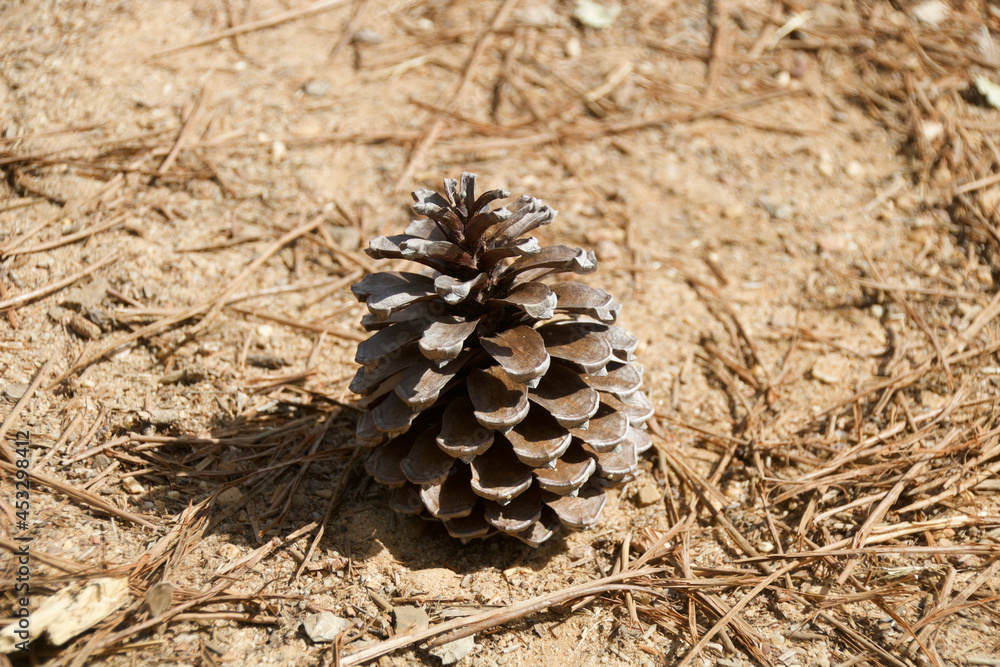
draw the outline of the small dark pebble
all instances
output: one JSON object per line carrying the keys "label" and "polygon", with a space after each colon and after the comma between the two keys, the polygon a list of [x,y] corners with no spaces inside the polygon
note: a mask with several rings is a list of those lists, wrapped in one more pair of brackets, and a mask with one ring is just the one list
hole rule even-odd
{"label": "small dark pebble", "polygon": [[291,364],[280,357],[271,353],[252,353],[247,355],[247,361],[250,365],[271,370],[276,370]]}

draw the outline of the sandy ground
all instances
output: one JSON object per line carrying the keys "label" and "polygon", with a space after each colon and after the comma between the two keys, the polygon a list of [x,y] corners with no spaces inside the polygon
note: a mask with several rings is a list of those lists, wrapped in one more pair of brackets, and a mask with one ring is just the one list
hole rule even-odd
{"label": "sandy ground", "polygon": [[[575,611],[563,606],[480,632],[462,665],[676,665],[719,617],[705,610],[732,607],[762,579],[720,515],[760,554],[807,551],[867,532],[905,530],[875,542],[887,550],[820,558],[780,579],[738,612],[756,656],[733,629],[708,640],[691,665],[976,664],[998,657],[995,474],[996,328],[990,316],[995,274],[989,236],[975,236],[997,219],[957,206],[953,188],[987,176],[954,156],[957,143],[990,167],[989,130],[1000,121],[970,83],[977,69],[941,57],[920,39],[933,33],[914,6],[747,2],[634,2],[602,29],[581,26],[567,2],[496,3],[360,1],[181,50],[165,51],[311,5],[286,0],[172,0],[120,2],[21,0],[0,7],[0,303],[107,261],[81,279],[9,307],[0,324],[0,413],[7,415],[28,391],[6,433],[29,431],[32,468],[80,494],[42,482],[32,488],[29,530],[18,531],[12,467],[0,471],[1,609],[15,609],[13,539],[28,535],[34,553],[32,605],[101,572],[130,577],[127,597],[92,629],[58,647],[39,640],[33,657],[39,664],[331,664],[399,630],[393,608],[419,606],[434,623],[593,581],[614,571],[626,539],[640,551],[695,510],[658,560],[668,576],[700,581],[692,592],[644,580],[661,598],[638,593],[638,626],[622,594],[610,593]],[[371,238],[406,226],[410,191],[466,171],[478,172],[481,186],[537,196],[561,212],[539,240],[596,249],[602,270],[586,278],[624,303],[621,323],[641,337],[638,354],[663,434],[639,478],[616,491],[595,530],[561,536],[536,550],[499,538],[462,545],[436,525],[392,515],[387,495],[351,457],[356,413],[348,389],[362,312],[347,288],[374,264],[358,250]],[[872,101],[872,70],[890,82],[946,92],[929,100],[939,125],[906,126]],[[997,29],[998,16],[970,3],[940,18],[942,36]],[[325,610],[352,623],[338,648],[308,639],[300,621]],[[167,609],[198,600],[185,614],[148,626],[150,586],[172,584]],[[430,652],[408,647],[378,664],[440,664]],[[872,27],[885,24],[914,37],[927,59]],[[943,609],[911,651],[908,630]],[[876,385],[917,372],[897,392]],[[951,368],[932,359],[937,345],[947,347]],[[707,501],[693,493],[693,478],[707,480]],[[969,191],[985,208],[992,189]],[[902,478],[895,503],[878,508]],[[801,478],[822,483],[792,493]],[[865,445],[857,461],[837,457]],[[290,544],[273,542],[306,527]],[[27,388],[47,361],[39,387]]]}

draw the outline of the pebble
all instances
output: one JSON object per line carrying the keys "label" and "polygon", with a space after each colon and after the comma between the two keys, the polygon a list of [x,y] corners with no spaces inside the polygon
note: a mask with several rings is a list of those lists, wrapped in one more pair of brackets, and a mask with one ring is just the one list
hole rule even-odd
{"label": "pebble", "polygon": [[434,648],[430,650],[431,654],[437,657],[441,660],[443,665],[449,665],[457,662],[471,653],[475,648],[474,634],[460,639],[456,640]]}
{"label": "pebble", "polygon": [[947,5],[939,0],[929,0],[918,5],[911,10],[912,15],[920,21],[932,27],[936,27],[947,18],[951,10]]}
{"label": "pebble", "polygon": [[331,90],[331,84],[329,81],[321,79],[308,81],[303,87],[304,92],[309,95],[319,97],[326,95]]}
{"label": "pebble", "polygon": [[595,252],[598,259],[604,261],[609,261],[617,259],[621,256],[621,251],[618,245],[607,239],[605,239],[598,242]]}
{"label": "pebble", "polygon": [[426,630],[429,626],[429,618],[425,610],[415,606],[402,605],[394,607],[395,625],[395,631],[397,635]]}
{"label": "pebble", "polygon": [[276,370],[291,364],[279,356],[272,353],[263,352],[261,353],[252,353],[248,354],[246,359],[248,364],[252,366],[263,368],[270,370]]}
{"label": "pebble", "polygon": [[570,59],[576,59],[581,55],[582,51],[580,40],[576,37],[572,37],[565,43],[564,50],[565,56]]}
{"label": "pebble", "polygon": [[12,383],[5,386],[4,393],[5,396],[8,400],[13,401],[19,400],[26,392],[29,385],[26,383]]}
{"label": "pebble", "polygon": [[841,382],[849,367],[849,363],[846,358],[838,354],[829,354],[821,357],[815,362],[811,370],[812,377],[822,382],[829,384],[836,384]]}
{"label": "pebble", "polygon": [[772,219],[781,220],[787,220],[791,218],[794,212],[793,208],[790,204],[778,202],[767,196],[764,196],[759,199],[759,204],[765,209]]}
{"label": "pebble", "polygon": [[167,582],[159,582],[149,588],[144,597],[152,616],[157,616],[165,611],[171,606],[172,598],[175,588],[174,584]]}
{"label": "pebble", "polygon": [[352,251],[358,249],[361,244],[360,234],[357,229],[352,227],[338,226],[331,226],[327,228],[335,241],[343,250]]}
{"label": "pebble", "polygon": [[47,314],[50,319],[60,324],[68,323],[73,314],[72,312],[67,309],[60,306],[53,306],[48,309]]}
{"label": "pebble", "polygon": [[235,545],[230,543],[226,543],[221,546],[218,551],[220,556],[229,561],[235,560],[243,555],[241,549]]}
{"label": "pebble", "polygon": [[817,171],[823,176],[827,178],[833,177],[834,171],[834,164],[830,156],[825,152],[820,155],[817,165]]}
{"label": "pebble", "polygon": [[818,245],[821,250],[828,253],[841,252],[847,247],[847,240],[844,234],[831,233],[823,236],[818,240]]}
{"label": "pebble", "polygon": [[180,411],[176,409],[160,408],[152,408],[143,412],[147,416],[149,423],[155,426],[170,426],[180,421]]}
{"label": "pebble", "polygon": [[269,340],[273,336],[275,332],[275,328],[273,326],[266,324],[262,324],[257,326],[255,330],[257,335],[263,340]]}
{"label": "pebble", "polygon": [[923,121],[921,124],[921,129],[925,139],[929,142],[933,142],[944,133],[945,127],[942,123],[935,121]]}
{"label": "pebble", "polygon": [[657,502],[661,499],[662,495],[661,491],[657,484],[653,480],[645,479],[638,487],[636,491],[635,498],[639,506],[643,507],[651,505]]}
{"label": "pebble", "polygon": [[218,502],[223,505],[230,505],[240,500],[242,496],[241,492],[237,488],[233,487],[225,490],[218,494],[217,499]]}
{"label": "pebble", "polygon": [[74,288],[66,292],[62,304],[72,306],[81,309],[98,305],[104,297],[109,286],[108,281],[102,278],[96,278],[86,285]]}
{"label": "pebble", "polygon": [[312,641],[318,643],[333,642],[344,632],[352,626],[352,622],[346,619],[341,618],[329,611],[325,611],[306,616],[302,621],[302,625],[306,633]]}
{"label": "pebble", "polygon": [[69,317],[67,324],[70,329],[81,338],[87,340],[93,340],[99,337],[102,333],[100,327],[79,314],[74,314]]}
{"label": "pebble", "polygon": [[724,207],[722,211],[722,216],[728,219],[736,219],[740,218],[745,214],[746,208],[742,203],[737,202],[737,203],[730,204]]}
{"label": "pebble", "polygon": [[381,44],[384,40],[382,35],[370,29],[361,29],[354,33],[351,40],[355,43],[373,45]]}
{"label": "pebble", "polygon": [[133,477],[127,477],[123,479],[123,486],[127,492],[133,495],[139,495],[146,492],[145,488]]}
{"label": "pebble", "polygon": [[861,178],[864,174],[864,167],[859,162],[851,160],[846,166],[845,171],[850,178],[857,179]]}

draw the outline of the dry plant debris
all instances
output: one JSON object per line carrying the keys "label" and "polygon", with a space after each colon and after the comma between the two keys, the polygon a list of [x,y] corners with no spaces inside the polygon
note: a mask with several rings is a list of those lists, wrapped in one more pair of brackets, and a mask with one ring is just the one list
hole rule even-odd
{"label": "dry plant debris", "polygon": [[[1000,575],[1000,354],[1000,151],[996,143],[1000,15],[988,2],[634,2],[592,27],[566,2],[243,1],[100,3],[24,0],[4,6],[0,95],[0,400],[0,633],[7,638],[19,619],[19,553],[30,543],[30,611],[40,613],[104,582],[128,580],[127,598],[48,640],[34,634],[31,660],[50,665],[157,663],[421,664],[435,647],[475,635],[475,647],[459,664],[595,664],[930,665],[995,663]],[[603,527],[552,539],[537,550],[511,551],[493,539],[460,546],[437,526],[383,512],[388,497],[362,473],[353,437],[361,411],[349,397],[353,345],[367,338],[347,288],[376,268],[357,248],[401,213],[377,193],[429,185],[433,175],[468,170],[560,203],[575,228],[539,232],[540,241],[593,246],[610,271],[587,279],[619,297],[645,360],[654,449],[622,492],[609,492]],[[301,628],[305,619],[332,612],[338,620],[318,643]],[[398,609],[423,609],[430,624],[397,635]],[[15,493],[30,487],[30,510]]]}

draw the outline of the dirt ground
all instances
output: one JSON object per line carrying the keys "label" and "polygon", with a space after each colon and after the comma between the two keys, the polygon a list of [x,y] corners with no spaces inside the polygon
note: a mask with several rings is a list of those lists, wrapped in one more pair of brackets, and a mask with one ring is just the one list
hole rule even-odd
{"label": "dirt ground", "polygon": [[[52,631],[0,664],[355,665],[365,649],[408,633],[403,623],[481,622],[459,665],[1000,665],[1000,502],[1000,336],[998,294],[1000,115],[983,82],[1000,80],[1000,12],[986,3],[642,0],[590,9],[570,0],[308,2],[304,0],[6,0],[0,7],[0,426],[0,612],[14,629],[20,545],[30,544],[30,610],[96,580],[128,583],[91,622],[58,641]],[[501,537],[461,544],[436,525],[392,514],[387,492],[368,478],[351,441],[358,412],[348,389],[363,311],[348,287],[378,264],[359,251],[378,233],[399,233],[411,217],[409,191],[475,171],[481,186],[537,196],[560,212],[539,239],[595,250],[602,267],[584,280],[609,291],[624,305],[620,323],[639,335],[645,386],[656,405],[655,443],[639,478],[614,492],[596,529],[563,535],[535,549]],[[337,642],[312,641],[302,621],[324,610],[347,622]],[[370,659],[381,665],[441,664],[421,641]],[[20,515],[16,459],[31,462],[30,510]],[[498,625],[484,617],[540,595],[545,602]],[[552,601],[588,581],[603,586],[621,572],[633,590],[609,587]],[[72,602],[58,620],[72,625]]]}

